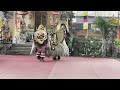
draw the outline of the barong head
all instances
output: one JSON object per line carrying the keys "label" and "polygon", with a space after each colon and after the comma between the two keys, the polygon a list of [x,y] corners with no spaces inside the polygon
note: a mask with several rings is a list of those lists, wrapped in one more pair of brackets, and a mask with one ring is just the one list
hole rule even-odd
{"label": "barong head", "polygon": [[34,40],[38,42],[39,44],[43,44],[43,43],[47,38],[47,33],[43,25],[42,24],[40,25],[39,26],[37,30],[34,35]]}
{"label": "barong head", "polygon": [[40,30],[44,30],[44,26],[41,24],[40,24],[37,30],[39,31]]}

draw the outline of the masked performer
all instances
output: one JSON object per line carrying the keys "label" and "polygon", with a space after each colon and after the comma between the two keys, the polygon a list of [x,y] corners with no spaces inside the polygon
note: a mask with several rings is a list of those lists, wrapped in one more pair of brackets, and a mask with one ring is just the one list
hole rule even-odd
{"label": "masked performer", "polygon": [[69,49],[66,43],[65,37],[66,39],[67,33],[66,35],[67,31],[65,25],[66,24],[61,24],[60,28],[61,29],[55,32],[57,33],[54,33],[54,39],[51,46],[52,46],[52,55],[54,60],[60,60],[60,56],[69,56]]}
{"label": "masked performer", "polygon": [[37,30],[34,34],[33,39],[34,39],[31,51],[30,55],[31,54],[32,54],[34,50],[37,50],[37,57],[38,59],[42,59],[43,60],[45,56],[45,50],[47,43],[47,33],[44,27],[42,26],[44,25],[40,25]]}

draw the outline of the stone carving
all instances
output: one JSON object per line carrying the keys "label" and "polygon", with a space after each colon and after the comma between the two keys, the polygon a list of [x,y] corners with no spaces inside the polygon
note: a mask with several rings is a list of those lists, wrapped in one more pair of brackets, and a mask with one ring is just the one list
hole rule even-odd
{"label": "stone carving", "polygon": [[26,30],[27,32],[26,28],[26,24],[24,20],[24,17],[20,22],[20,31],[18,35],[20,36],[18,36],[19,38],[18,43],[25,44],[26,42]]}
{"label": "stone carving", "polygon": [[28,26],[29,29],[34,29],[34,12],[32,11],[29,12],[29,16],[30,24]]}

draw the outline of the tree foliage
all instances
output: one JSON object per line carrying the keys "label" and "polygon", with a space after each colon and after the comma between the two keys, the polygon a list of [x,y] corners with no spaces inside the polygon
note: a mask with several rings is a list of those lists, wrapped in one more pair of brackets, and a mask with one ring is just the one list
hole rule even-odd
{"label": "tree foliage", "polygon": [[109,31],[108,31],[111,26],[110,22],[105,18],[101,17],[97,17],[94,21],[93,24],[95,24],[95,27],[100,29],[101,33],[102,33],[102,37],[105,39]]}

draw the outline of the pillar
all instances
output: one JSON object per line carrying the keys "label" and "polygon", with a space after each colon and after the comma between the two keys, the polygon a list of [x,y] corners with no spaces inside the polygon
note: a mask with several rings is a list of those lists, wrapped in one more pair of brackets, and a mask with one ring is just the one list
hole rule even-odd
{"label": "pillar", "polygon": [[16,35],[17,33],[16,28],[17,30],[15,22],[16,18],[16,11],[13,11],[13,36],[12,40],[13,38],[12,43],[17,43]]}

